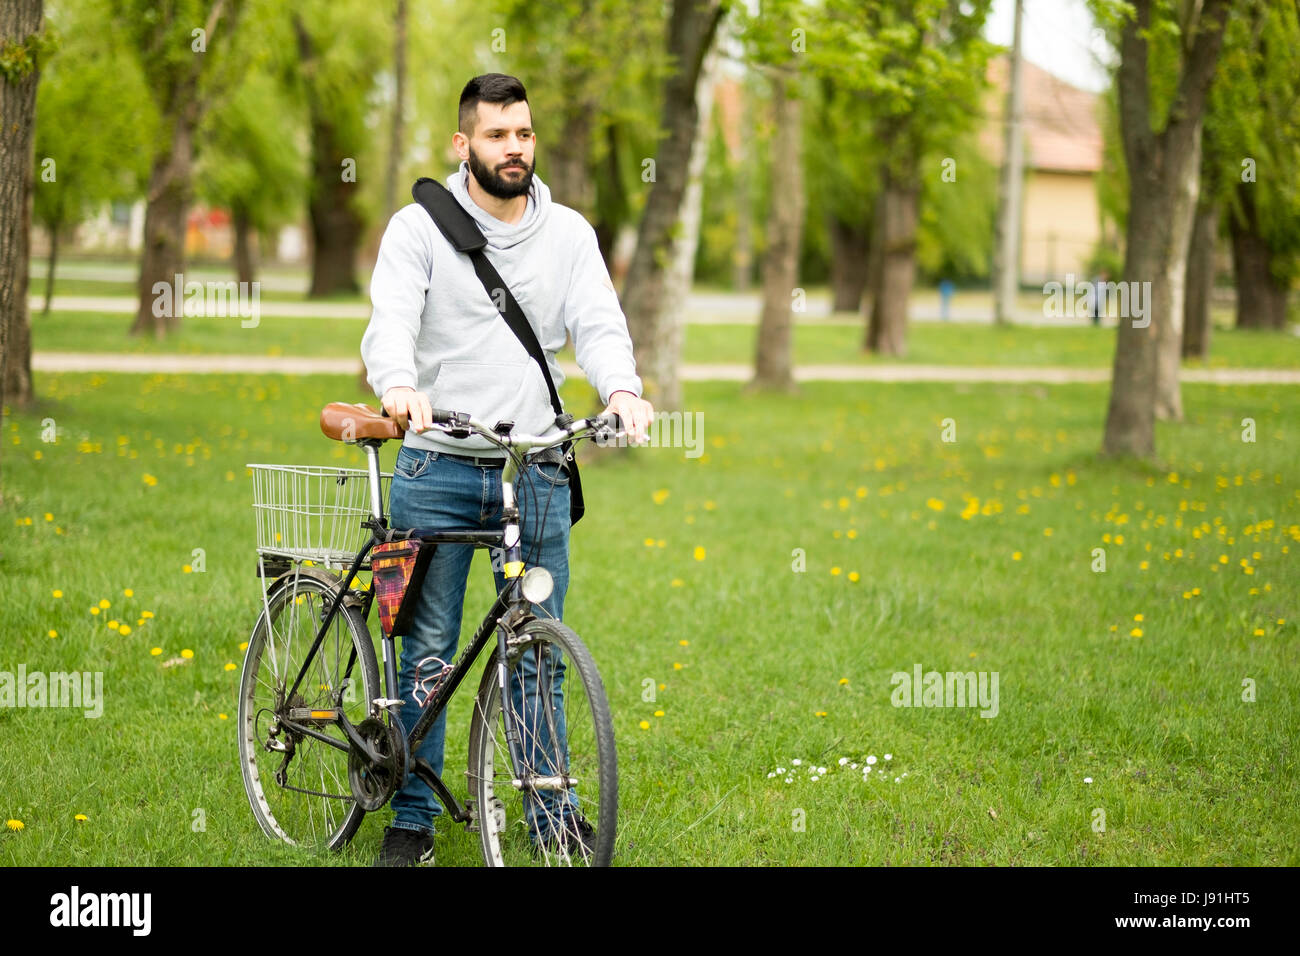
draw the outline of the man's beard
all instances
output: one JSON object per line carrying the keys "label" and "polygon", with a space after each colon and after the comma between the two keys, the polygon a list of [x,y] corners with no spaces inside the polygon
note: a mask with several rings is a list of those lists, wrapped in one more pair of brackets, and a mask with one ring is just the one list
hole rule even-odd
{"label": "man's beard", "polygon": [[470,146],[468,163],[470,170],[482,189],[491,196],[500,199],[510,199],[526,194],[531,186],[535,164],[528,166],[521,160],[516,161],[526,169],[522,175],[510,174],[508,178],[500,172],[488,169],[481,161]]}

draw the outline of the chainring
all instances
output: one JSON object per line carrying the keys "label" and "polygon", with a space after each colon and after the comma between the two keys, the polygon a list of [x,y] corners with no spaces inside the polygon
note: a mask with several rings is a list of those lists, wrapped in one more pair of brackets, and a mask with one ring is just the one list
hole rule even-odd
{"label": "chainring", "polygon": [[349,784],[354,800],[365,812],[378,811],[390,798],[405,778],[405,752],[402,740],[397,729],[378,718],[369,717],[356,726],[357,733],[380,755],[379,763],[371,764],[367,757],[354,747],[349,749],[348,774]]}

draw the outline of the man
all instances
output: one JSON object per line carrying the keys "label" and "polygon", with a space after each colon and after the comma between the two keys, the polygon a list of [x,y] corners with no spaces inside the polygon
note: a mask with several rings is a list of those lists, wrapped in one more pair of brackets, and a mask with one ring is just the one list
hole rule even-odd
{"label": "man", "polygon": [[[389,506],[393,526],[443,530],[500,527],[502,452],[480,436],[455,440],[438,431],[416,434],[431,424],[431,407],[471,413],[484,421],[512,420],[520,432],[544,433],[555,420],[542,372],[503,319],[466,256],[455,251],[422,206],[412,202],[393,216],[382,240],[371,282],[372,318],[360,345],[370,384],[388,412],[407,431],[394,467]],[[553,357],[571,334],[580,366],[611,412],[621,416],[634,443],[644,438],[654,410],[641,394],[627,326],[591,227],[578,212],[551,201],[548,187],[534,174],[536,139],[526,93],[518,78],[489,73],[469,81],[459,99],[459,129],[451,140],[463,164],[445,183],[487,237],[486,253],[537,334],[557,390],[564,377]],[[403,636],[398,679],[407,731],[419,715],[411,697],[417,662],[430,656],[450,663],[455,656],[472,545],[440,545],[429,567],[410,635]],[[548,568],[555,590],[542,609],[560,620],[568,581],[569,493],[558,453],[519,477],[522,547],[529,562]],[[386,831],[378,865],[411,865],[432,859],[434,818],[443,811],[429,788],[413,774],[393,797],[394,822]],[[445,713],[416,752],[442,774]],[[523,491],[531,480],[536,496]]]}

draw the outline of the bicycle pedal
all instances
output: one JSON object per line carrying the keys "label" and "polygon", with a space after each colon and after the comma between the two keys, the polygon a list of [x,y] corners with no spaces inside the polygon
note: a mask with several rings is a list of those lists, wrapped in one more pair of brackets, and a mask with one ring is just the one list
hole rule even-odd
{"label": "bicycle pedal", "polygon": [[289,708],[288,715],[291,720],[334,720],[338,718],[339,714],[339,710],[329,709],[315,709],[304,707],[300,708]]}

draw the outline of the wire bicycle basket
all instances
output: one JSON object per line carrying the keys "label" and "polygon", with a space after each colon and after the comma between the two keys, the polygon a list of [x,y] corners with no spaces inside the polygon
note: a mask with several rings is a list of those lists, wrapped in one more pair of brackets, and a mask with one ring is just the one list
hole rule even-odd
{"label": "wire bicycle basket", "polygon": [[[261,556],[299,561],[310,560],[330,569],[347,569],[371,535],[361,522],[371,516],[368,474],[367,470],[324,466],[257,464],[249,463],[253,478],[253,505],[256,521],[257,550]],[[380,499],[386,509],[391,473],[381,473]],[[369,569],[368,559],[360,567]]]}

